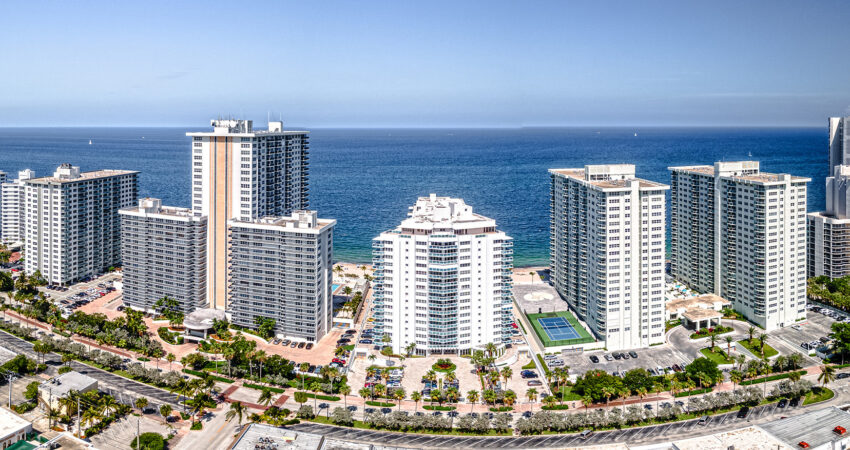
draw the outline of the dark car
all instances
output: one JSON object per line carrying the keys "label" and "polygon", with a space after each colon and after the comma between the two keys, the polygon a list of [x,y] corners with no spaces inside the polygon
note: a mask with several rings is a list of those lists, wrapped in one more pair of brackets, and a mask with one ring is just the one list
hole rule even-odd
{"label": "dark car", "polygon": [[636,359],[638,358],[638,354],[634,351],[630,351],[629,354],[631,357]]}
{"label": "dark car", "polygon": [[787,405],[788,404],[788,400],[784,398],[777,403],[778,408],[785,408]]}
{"label": "dark car", "polygon": [[614,359],[618,360],[622,359],[622,355],[619,353],[614,353],[613,355]]}
{"label": "dark car", "polygon": [[306,345],[306,343],[302,342],[300,343],[299,343],[297,348],[301,349],[305,347]]}
{"label": "dark car", "polygon": [[307,343],[305,348],[308,350],[312,349],[313,345],[313,343]]}
{"label": "dark car", "polygon": [[836,375],[837,380],[838,379],[842,379],[850,377],[850,373],[844,372]]}
{"label": "dark car", "polygon": [[737,418],[742,419],[747,417],[749,413],[750,408],[745,406],[740,409],[737,415]]}
{"label": "dark car", "polygon": [[358,342],[361,344],[371,344],[374,342],[370,339],[362,339]]}
{"label": "dark car", "polygon": [[599,359],[596,355],[592,355],[588,358],[594,363],[599,363]]}

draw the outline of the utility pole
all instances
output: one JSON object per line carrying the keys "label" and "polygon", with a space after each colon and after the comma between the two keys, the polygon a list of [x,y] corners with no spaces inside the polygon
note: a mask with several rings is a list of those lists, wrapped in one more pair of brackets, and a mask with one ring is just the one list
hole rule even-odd
{"label": "utility pole", "polygon": [[80,408],[80,397],[78,396],[78,402],[77,414],[78,430],[77,437],[81,438],[82,439],[81,429]]}
{"label": "utility pole", "polygon": [[137,425],[136,444],[137,444],[136,447],[137,450],[141,450],[140,445],[140,417],[137,417]]}
{"label": "utility pole", "polygon": [[12,406],[12,383],[16,378],[13,374],[9,374],[7,375],[7,379],[9,386],[9,400],[8,405],[11,410]]}

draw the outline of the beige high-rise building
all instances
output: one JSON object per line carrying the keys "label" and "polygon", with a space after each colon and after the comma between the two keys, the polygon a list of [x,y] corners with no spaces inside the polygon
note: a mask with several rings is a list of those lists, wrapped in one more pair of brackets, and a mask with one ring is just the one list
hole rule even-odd
{"label": "beige high-rise building", "polygon": [[272,216],[288,216],[294,211],[308,208],[307,182],[308,178],[308,131],[283,131],[283,122],[269,122],[268,130],[254,130],[251,120],[219,120],[211,120],[212,131],[186,133],[192,140],[192,210],[208,217],[207,244],[207,297],[210,307],[220,309],[227,308],[228,219],[249,220]]}

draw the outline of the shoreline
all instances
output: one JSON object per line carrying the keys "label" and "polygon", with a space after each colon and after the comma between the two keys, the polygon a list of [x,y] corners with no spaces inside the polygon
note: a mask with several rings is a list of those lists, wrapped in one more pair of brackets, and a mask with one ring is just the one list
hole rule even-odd
{"label": "shoreline", "polygon": [[[371,263],[358,263],[343,261],[337,261],[333,263],[333,267],[339,266],[343,267],[346,271],[350,270],[355,271],[362,271],[364,266],[368,272],[374,271],[373,270]],[[514,267],[510,270],[515,271],[535,271],[540,272],[549,270],[549,266],[534,265],[530,266],[524,266]]]}

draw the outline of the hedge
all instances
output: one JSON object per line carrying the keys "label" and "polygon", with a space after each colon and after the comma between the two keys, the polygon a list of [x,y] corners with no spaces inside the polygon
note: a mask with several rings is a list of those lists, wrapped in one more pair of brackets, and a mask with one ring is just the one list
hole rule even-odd
{"label": "hedge", "polygon": [[[755,379],[751,380],[742,381],[740,384],[741,386],[745,386],[783,379],[790,377],[790,374],[795,372],[789,372]],[[802,376],[808,373],[804,370],[796,372]]]}
{"label": "hedge", "polygon": [[452,411],[456,409],[456,407],[452,406],[430,405],[425,405],[422,409],[437,411]]}
{"label": "hedge", "polygon": [[309,392],[304,392],[305,395],[309,398],[315,398],[319,400],[334,401],[339,401],[340,397],[336,396],[332,396],[317,394]]}
{"label": "hedge", "polygon": [[209,374],[209,372],[203,372],[185,368],[181,370],[185,373],[193,375],[200,377],[205,377],[208,373],[213,380],[225,383],[233,383],[233,380],[218,376]]}
{"label": "hedge", "polygon": [[366,405],[370,406],[381,407],[393,407],[397,406],[397,405],[393,403],[374,401],[365,401]]}
{"label": "hedge", "polygon": [[569,409],[568,405],[559,404],[557,405],[553,405],[551,406],[545,405],[541,408],[544,410],[564,410]]}
{"label": "hedge", "polygon": [[711,388],[701,388],[703,389],[698,389],[676,393],[675,396],[677,398],[681,397],[685,397],[693,395],[697,395],[699,394],[712,392],[714,390]]}
{"label": "hedge", "polygon": [[284,393],[285,391],[284,389],[273,387],[265,386],[254,384],[248,383],[244,383],[243,386],[245,387],[254,389],[259,390],[268,390],[272,392],[279,393]]}
{"label": "hedge", "polygon": [[513,407],[511,406],[502,406],[498,407],[491,407],[488,409],[492,412],[504,412],[513,411]]}

